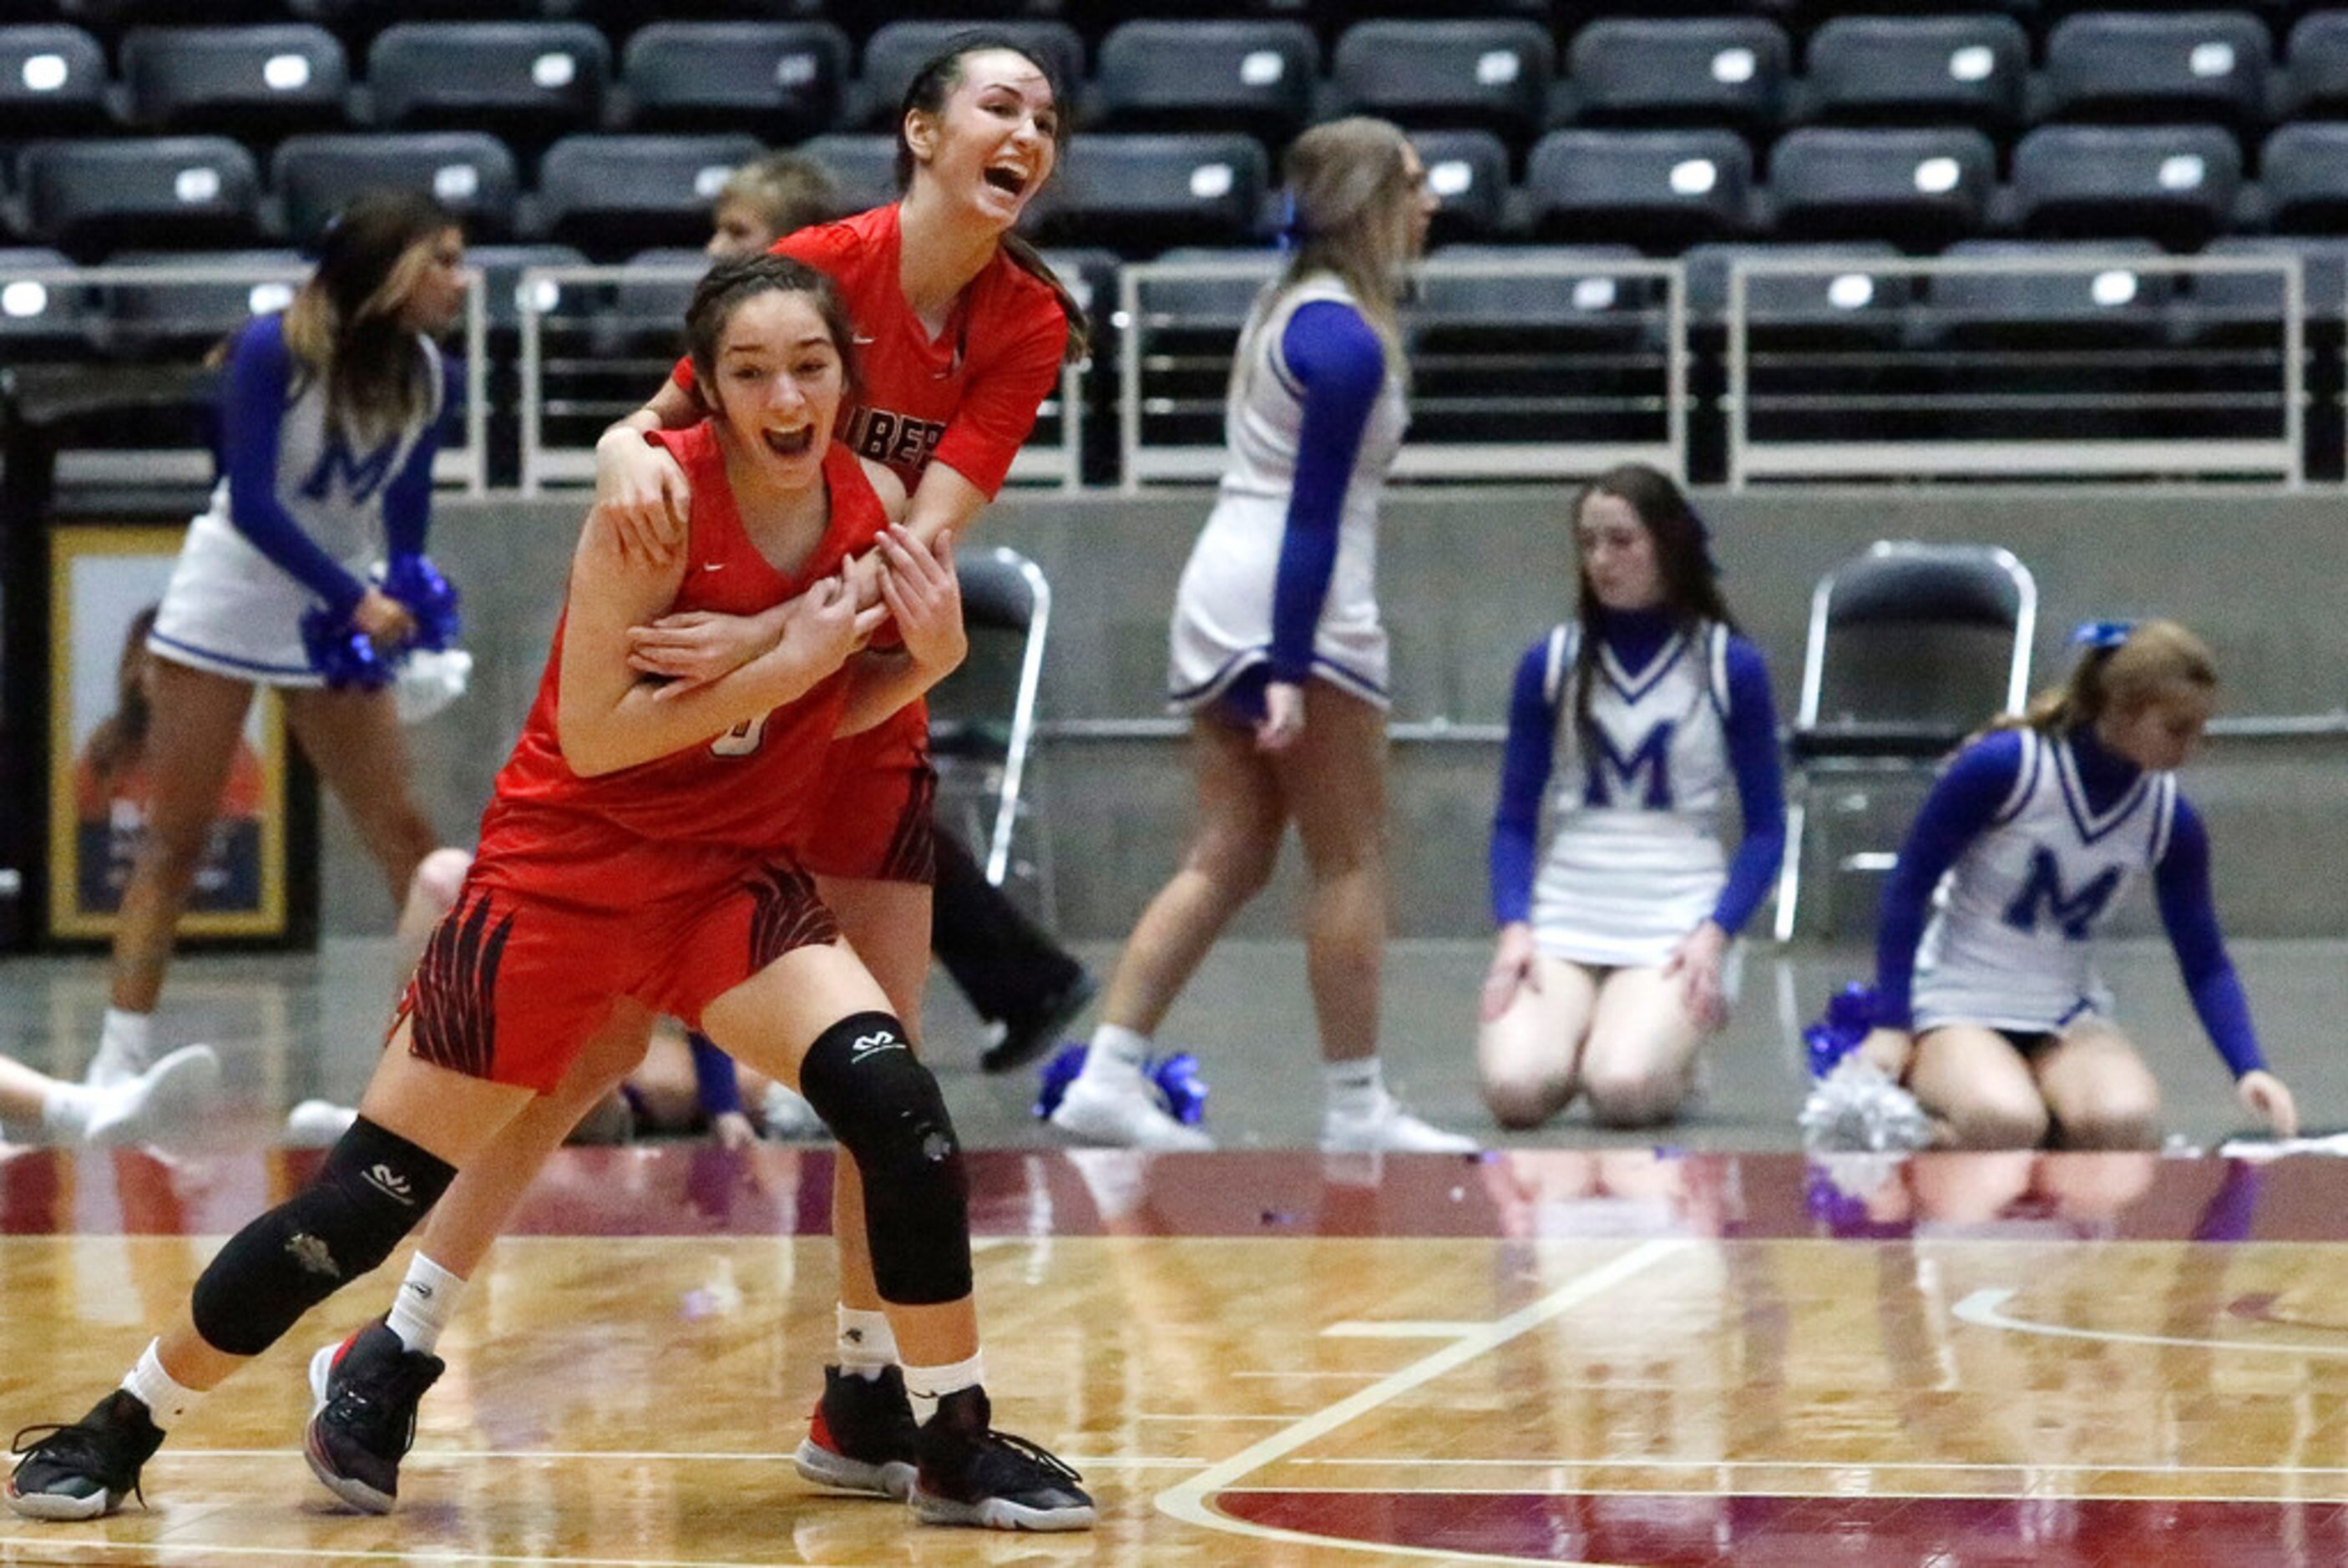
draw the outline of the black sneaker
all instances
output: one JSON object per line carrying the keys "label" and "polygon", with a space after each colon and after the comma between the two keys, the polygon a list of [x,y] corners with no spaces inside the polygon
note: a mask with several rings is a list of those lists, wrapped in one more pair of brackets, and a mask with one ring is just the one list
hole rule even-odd
{"label": "black sneaker", "polygon": [[904,1501],[912,1493],[916,1472],[916,1426],[900,1367],[890,1367],[876,1380],[844,1373],[836,1366],[825,1367],[825,1388],[812,1414],[808,1434],[794,1453],[795,1469],[808,1480],[847,1491]]}
{"label": "black sneaker", "polygon": [[421,1398],[444,1372],[446,1362],[436,1357],[408,1350],[382,1319],[375,1320],[337,1346],[323,1347],[310,1362],[310,1381],[316,1403],[305,1431],[304,1457],[316,1478],[345,1502],[367,1513],[386,1514],[396,1505],[399,1464],[412,1444]]}
{"label": "black sneaker", "polygon": [[990,1073],[1004,1073],[1030,1063],[1056,1043],[1066,1029],[1081,1015],[1097,993],[1098,983],[1089,972],[1080,969],[1066,986],[1045,1000],[1023,1019],[1006,1020],[1003,1037],[981,1056],[982,1070]]}
{"label": "black sneaker", "polygon": [[1030,1441],[991,1429],[991,1408],[983,1389],[973,1387],[942,1397],[932,1418],[919,1429],[920,1472],[911,1501],[915,1516],[923,1523],[976,1526],[999,1530],[1067,1531],[1091,1528],[1097,1519],[1093,1501],[1078,1485],[1079,1473]]}
{"label": "black sneaker", "polygon": [[[43,1521],[88,1521],[115,1512],[128,1497],[138,1495],[140,1470],[164,1439],[143,1402],[124,1389],[115,1389],[79,1420],[70,1425],[26,1428],[15,1435],[10,1451],[23,1455],[7,1483],[5,1492],[8,1506],[20,1516]],[[28,1435],[45,1434],[27,1444]]]}

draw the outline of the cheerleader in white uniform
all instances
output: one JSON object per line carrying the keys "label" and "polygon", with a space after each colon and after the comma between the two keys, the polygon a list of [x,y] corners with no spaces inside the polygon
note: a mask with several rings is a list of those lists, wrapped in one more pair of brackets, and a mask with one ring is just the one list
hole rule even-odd
{"label": "cheerleader in white uniform", "polygon": [[[1687,1095],[1699,1041],[1725,1021],[1731,944],[1773,883],[1783,851],[1783,798],[1768,674],[1758,649],[1737,634],[1720,594],[1702,525],[1673,482],[1653,468],[1627,464],[1594,480],[1576,504],[1574,531],[1581,565],[1577,615],[1527,649],[1515,683],[1489,862],[1498,943],[1483,991],[1478,1058],[1483,1095],[1498,1121],[1511,1130],[1540,1126],[1584,1093],[1598,1121],[1642,1127],[1671,1119]],[[1722,849],[1718,817],[1733,783],[1743,831],[1733,861]],[[1545,804],[1550,820],[1545,849],[1537,853]]]}
{"label": "cheerleader in white uniform", "polygon": [[1404,1113],[1385,1088],[1377,1056],[1378,990],[1385,937],[1384,781],[1388,652],[1375,598],[1375,536],[1379,494],[1407,421],[1394,303],[1436,206],[1417,155],[1396,127],[1356,117],[1314,127],[1285,156],[1295,256],[1258,303],[1242,332],[1228,397],[1226,467],[1216,504],[1179,583],[1170,643],[1169,696],[1191,717],[1198,818],[1183,866],[1150,903],[1122,954],[1083,1068],[1052,1117],[1056,1126],[1091,1141],[1161,1148],[1204,1148],[1209,1140],[1160,1109],[1144,1073],[1152,1033],[1230,918],[1266,883],[1289,822],[1297,824],[1313,886],[1307,931],[1309,970],[1328,1083],[1321,1144],[1331,1150],[1473,1148]]}
{"label": "cheerleader in white uniform", "polygon": [[257,686],[278,687],[293,735],[351,814],[398,903],[437,841],[409,791],[406,754],[389,691],[329,690],[310,662],[300,628],[304,613],[322,605],[384,648],[395,647],[415,625],[407,608],[366,579],[372,562],[421,557],[427,531],[436,428],[448,398],[449,369],[431,338],[452,325],[464,296],[462,234],[448,212],[422,195],[383,193],[356,199],[324,239],[318,268],[283,314],[256,317],[229,345],[223,379],[219,455],[222,477],[209,511],[193,523],[150,632],[154,717],[145,746],[154,788],[145,839],[120,906],[109,1006],[91,1079],[104,1083],[144,1070],[151,1053],[150,1023],[172,947],[173,934]]}
{"label": "cheerleader in white uniform", "polygon": [[2112,1017],[2110,997],[2093,966],[2093,938],[2131,885],[2149,869],[2161,916],[2197,1015],[2236,1081],[2240,1104],[2285,1138],[2297,1129],[2291,1093],[2265,1066],[2241,985],[2226,952],[2209,892],[2208,834],[2172,775],[2196,749],[2211,711],[2217,680],[2208,647],[2181,625],[2096,623],[2081,630],[2086,648],[2066,686],[1962,748],[1927,797],[1884,890],[1878,945],[1879,1026],[1860,1048],[1904,1079],[1952,1145],[1979,1148],[2147,1147],[2157,1139],[2159,1099],[2157,1083]]}

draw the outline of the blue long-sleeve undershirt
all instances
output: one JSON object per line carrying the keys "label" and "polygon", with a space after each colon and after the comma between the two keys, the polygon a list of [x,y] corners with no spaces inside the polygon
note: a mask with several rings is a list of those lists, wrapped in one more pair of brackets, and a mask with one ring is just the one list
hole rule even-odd
{"label": "blue long-sleeve undershirt", "polygon": [[[264,557],[301,583],[339,615],[347,615],[364,595],[365,585],[310,537],[284,507],[277,493],[284,418],[298,367],[283,339],[282,315],[257,317],[238,335],[226,365],[221,420],[221,463],[230,488],[230,521]],[[386,485],[382,500],[387,548],[394,554],[422,554],[428,528],[433,459],[439,445],[437,428],[420,438],[401,469]]]}
{"label": "blue long-sleeve undershirt", "polygon": [[[1959,855],[1989,827],[2018,781],[2024,755],[2022,733],[2000,730],[1968,747],[1952,762],[1928,795],[1883,890],[1877,945],[1878,1018],[1889,1026],[1911,1027],[1914,961],[1935,889]],[[2236,1077],[2265,1067],[2243,988],[2224,945],[2209,887],[2208,833],[2197,811],[2180,795],[2176,803],[2167,847],[2152,871],[2157,904],[2192,1005],[2213,1046]],[[2086,730],[2070,736],[2090,809],[2101,810],[2116,801],[2137,777],[2133,766],[2104,750]]]}
{"label": "blue long-sleeve undershirt", "polygon": [[[1738,933],[1766,896],[1777,873],[1784,851],[1784,805],[1776,717],[1766,666],[1757,648],[1741,637],[1731,637],[1726,655],[1729,702],[1725,728],[1743,820],[1742,835],[1712,917],[1730,936]],[[1527,650],[1514,681],[1489,855],[1491,895],[1496,925],[1529,919],[1541,804],[1552,769],[1558,715],[1544,694],[1549,640],[1545,636]],[[1601,631],[1626,669],[1643,669],[1652,663],[1675,628],[1662,615],[1608,615]]]}
{"label": "blue long-sleeve undershirt", "polygon": [[1273,587],[1270,668],[1272,679],[1302,684],[1310,675],[1314,636],[1336,561],[1344,505],[1365,431],[1385,381],[1386,367],[1383,343],[1356,309],[1339,301],[1312,300],[1296,306],[1282,336],[1279,355],[1303,399],[1296,468]]}

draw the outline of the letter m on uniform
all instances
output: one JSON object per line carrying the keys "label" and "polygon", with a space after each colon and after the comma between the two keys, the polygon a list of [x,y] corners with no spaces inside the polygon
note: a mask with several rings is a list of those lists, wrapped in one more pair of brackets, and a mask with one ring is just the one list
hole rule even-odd
{"label": "letter m on uniform", "polygon": [[1617,750],[1604,730],[1594,724],[1590,727],[1591,751],[1584,804],[1601,809],[1632,799],[1649,810],[1668,810],[1672,802],[1668,756],[1676,727],[1665,720],[1653,726],[1627,757]]}
{"label": "letter m on uniform", "polygon": [[330,435],[312,471],[299,487],[304,497],[314,500],[325,499],[339,477],[343,490],[354,503],[365,503],[386,480],[397,442],[386,442],[363,459],[355,458],[339,432]]}
{"label": "letter m on uniform", "polygon": [[2075,894],[2065,890],[2057,860],[2052,851],[2041,845],[2034,849],[2027,875],[2021,889],[2003,914],[2006,924],[2019,931],[2031,932],[2039,928],[2042,911],[2060,926],[2066,939],[2083,941],[2118,888],[2121,876],[2120,868],[2108,866]]}

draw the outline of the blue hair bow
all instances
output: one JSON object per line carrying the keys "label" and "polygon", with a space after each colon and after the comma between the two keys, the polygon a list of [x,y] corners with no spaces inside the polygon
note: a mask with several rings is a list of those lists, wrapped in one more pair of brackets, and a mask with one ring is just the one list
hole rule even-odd
{"label": "blue hair bow", "polygon": [[2074,645],[2093,650],[2106,651],[2116,649],[2126,643],[2135,628],[2135,622],[2123,619],[2106,619],[2085,622],[2075,628],[2070,639]]}
{"label": "blue hair bow", "polygon": [[1299,217],[1295,195],[1292,190],[1282,191],[1280,222],[1276,236],[1277,248],[1282,253],[1289,253],[1295,249],[1299,242]]}

